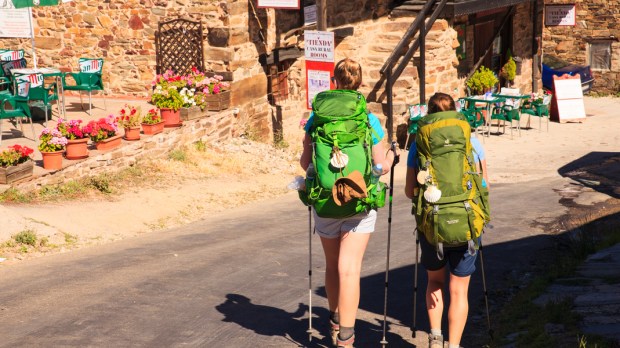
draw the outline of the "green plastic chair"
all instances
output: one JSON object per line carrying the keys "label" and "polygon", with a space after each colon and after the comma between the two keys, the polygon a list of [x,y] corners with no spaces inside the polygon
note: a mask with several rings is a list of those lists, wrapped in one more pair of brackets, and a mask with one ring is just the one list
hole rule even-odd
{"label": "green plastic chair", "polygon": [[37,73],[33,74],[16,74],[15,79],[19,81],[26,81],[30,82],[29,97],[30,102],[34,101],[38,101],[43,105],[45,113],[45,127],[47,127],[48,119],[48,109],[49,107],[51,117],[53,102],[56,102],[58,111],[59,118],[61,114],[58,91],[56,82],[51,83],[46,87],[44,84],[44,75],[41,73]]}
{"label": "green plastic chair", "polygon": [[[19,122],[22,135],[24,134],[23,127],[21,120],[23,118],[29,118],[34,141],[37,142],[33,124],[29,104],[28,106],[30,85],[29,81],[21,81],[15,81],[14,94],[6,95],[8,94],[0,94],[0,144],[2,140],[2,120],[7,119],[17,119]],[[10,108],[6,109],[8,105]]]}
{"label": "green plastic chair", "polygon": [[500,123],[499,121],[502,121],[503,129],[503,134],[505,134],[505,130],[506,122],[510,122],[511,139],[513,135],[513,121],[516,121],[519,136],[521,135],[520,128],[520,99],[507,99],[504,104],[504,105],[494,108],[491,116],[491,120],[498,120],[497,125],[497,133],[499,133]]}
{"label": "green plastic chair", "polygon": [[[87,91],[89,95],[89,115],[92,115],[92,91],[102,91],[104,96],[104,109],[107,109],[105,94],[105,90],[102,77],[102,71],[104,60],[101,58],[80,58],[79,61],[80,72],[76,73],[70,72],[62,75],[62,82],[63,90],[78,91],[80,95],[80,100],[83,110],[82,92]],[[67,77],[71,77],[75,82],[75,84],[67,84]]]}
{"label": "green plastic chair", "polygon": [[528,115],[528,120],[527,124],[529,125],[532,116],[539,118],[539,132],[542,127],[542,119],[546,117],[547,123],[547,133],[549,129],[549,104],[538,103],[530,101],[526,101],[521,108],[521,113]]}
{"label": "green plastic chair", "polygon": [[[16,60],[0,61],[0,89],[3,89],[0,93],[7,94],[12,94],[13,92],[14,80],[11,71],[13,69],[17,69],[26,68],[27,62],[25,58],[21,58]],[[8,89],[4,89],[2,88],[8,87]]]}

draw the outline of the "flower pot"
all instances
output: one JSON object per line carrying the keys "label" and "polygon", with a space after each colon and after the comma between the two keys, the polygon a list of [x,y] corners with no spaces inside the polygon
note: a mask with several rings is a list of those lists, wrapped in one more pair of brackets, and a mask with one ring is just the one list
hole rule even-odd
{"label": "flower pot", "polygon": [[84,138],[81,139],[68,140],[66,147],[65,157],[70,160],[74,160],[86,158],[88,157],[88,148],[87,146],[89,138]]}
{"label": "flower pot", "polygon": [[124,139],[130,141],[135,141],[140,139],[140,128],[141,127],[138,126],[134,127],[126,127],[124,128],[125,132]]}
{"label": "flower pot", "polygon": [[29,160],[28,161],[13,166],[5,167],[0,167],[0,184],[10,184],[16,181],[33,175],[33,161]]}
{"label": "flower pot", "polygon": [[154,124],[148,124],[142,123],[142,130],[145,135],[154,135],[162,132],[164,128],[164,121]]}
{"label": "flower pot", "polygon": [[64,150],[63,151],[45,152],[41,152],[43,159],[43,168],[47,170],[58,170],[62,169],[62,162]]}
{"label": "flower pot", "polygon": [[164,122],[164,127],[177,127],[181,126],[182,123],[180,117],[180,110],[175,111],[171,109],[167,109],[162,108],[160,111],[162,118]]}
{"label": "flower pot", "polygon": [[100,151],[108,151],[116,148],[120,146],[121,144],[121,135],[117,135],[103,140],[96,143],[96,149]]}
{"label": "flower pot", "polygon": [[208,111],[206,110],[201,110],[201,108],[196,106],[191,106],[193,107],[186,108],[184,107],[180,109],[181,113],[180,117],[182,121],[191,121],[191,120],[200,118],[208,116]]}
{"label": "flower pot", "polygon": [[229,108],[230,104],[231,97],[231,93],[229,90],[216,94],[211,94],[205,95],[204,99],[205,103],[205,110],[214,111],[220,111]]}

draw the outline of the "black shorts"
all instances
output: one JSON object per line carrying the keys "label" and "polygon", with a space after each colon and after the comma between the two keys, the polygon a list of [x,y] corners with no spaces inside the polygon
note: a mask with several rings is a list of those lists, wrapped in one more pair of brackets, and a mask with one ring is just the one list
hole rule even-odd
{"label": "black shorts", "polygon": [[437,255],[436,247],[430,244],[426,239],[423,233],[418,232],[419,236],[421,251],[421,263],[427,270],[432,271],[439,270],[449,263],[450,272],[456,276],[463,277],[470,276],[476,270],[475,263],[478,253],[477,249],[473,256],[469,254],[466,245],[461,247],[448,248],[444,247],[444,257],[441,261]]}

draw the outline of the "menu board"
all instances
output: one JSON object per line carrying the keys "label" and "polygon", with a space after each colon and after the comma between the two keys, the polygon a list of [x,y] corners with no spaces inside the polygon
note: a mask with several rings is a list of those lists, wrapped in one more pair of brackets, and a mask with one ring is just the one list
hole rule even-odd
{"label": "menu board", "polygon": [[558,76],[553,75],[554,91],[551,113],[551,119],[563,123],[571,121],[583,122],[586,118],[585,107],[583,99],[583,93],[579,74],[572,76],[568,75]]}

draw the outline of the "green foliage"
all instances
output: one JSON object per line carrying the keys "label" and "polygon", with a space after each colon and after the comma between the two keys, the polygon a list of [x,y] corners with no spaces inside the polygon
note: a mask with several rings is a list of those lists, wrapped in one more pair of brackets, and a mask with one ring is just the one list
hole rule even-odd
{"label": "green foliage", "polygon": [[162,88],[161,86],[157,86],[152,95],[151,101],[154,105],[160,109],[171,109],[175,111],[179,110],[184,105],[184,101],[182,96],[176,86],[171,86],[166,89]]}
{"label": "green foliage", "polygon": [[20,232],[13,237],[14,240],[18,243],[24,245],[28,245],[35,246],[37,239],[36,233],[33,230],[29,229]]}
{"label": "green foliage", "polygon": [[181,162],[185,162],[187,159],[187,155],[185,150],[183,149],[175,149],[170,152],[168,156],[169,159]]}
{"label": "green foliage", "polygon": [[511,55],[508,60],[502,68],[500,73],[500,77],[501,76],[507,80],[513,82],[516,76],[516,64]]}
{"label": "green foliage", "polygon": [[499,81],[497,77],[493,71],[483,66],[481,66],[466,82],[467,87],[473,92],[478,94],[482,94],[486,90],[491,88],[496,85]]}
{"label": "green foliage", "polygon": [[64,238],[66,243],[69,244],[75,244],[77,241],[77,236],[68,233],[64,233]]}
{"label": "green foliage", "polygon": [[98,191],[102,193],[106,193],[107,194],[112,193],[112,190],[110,186],[110,181],[107,175],[100,175],[95,177],[91,177],[89,181],[90,186],[94,188]]}
{"label": "green foliage", "polygon": [[201,140],[198,140],[198,141],[194,143],[196,150],[200,152],[205,152],[207,148],[207,144]]}

